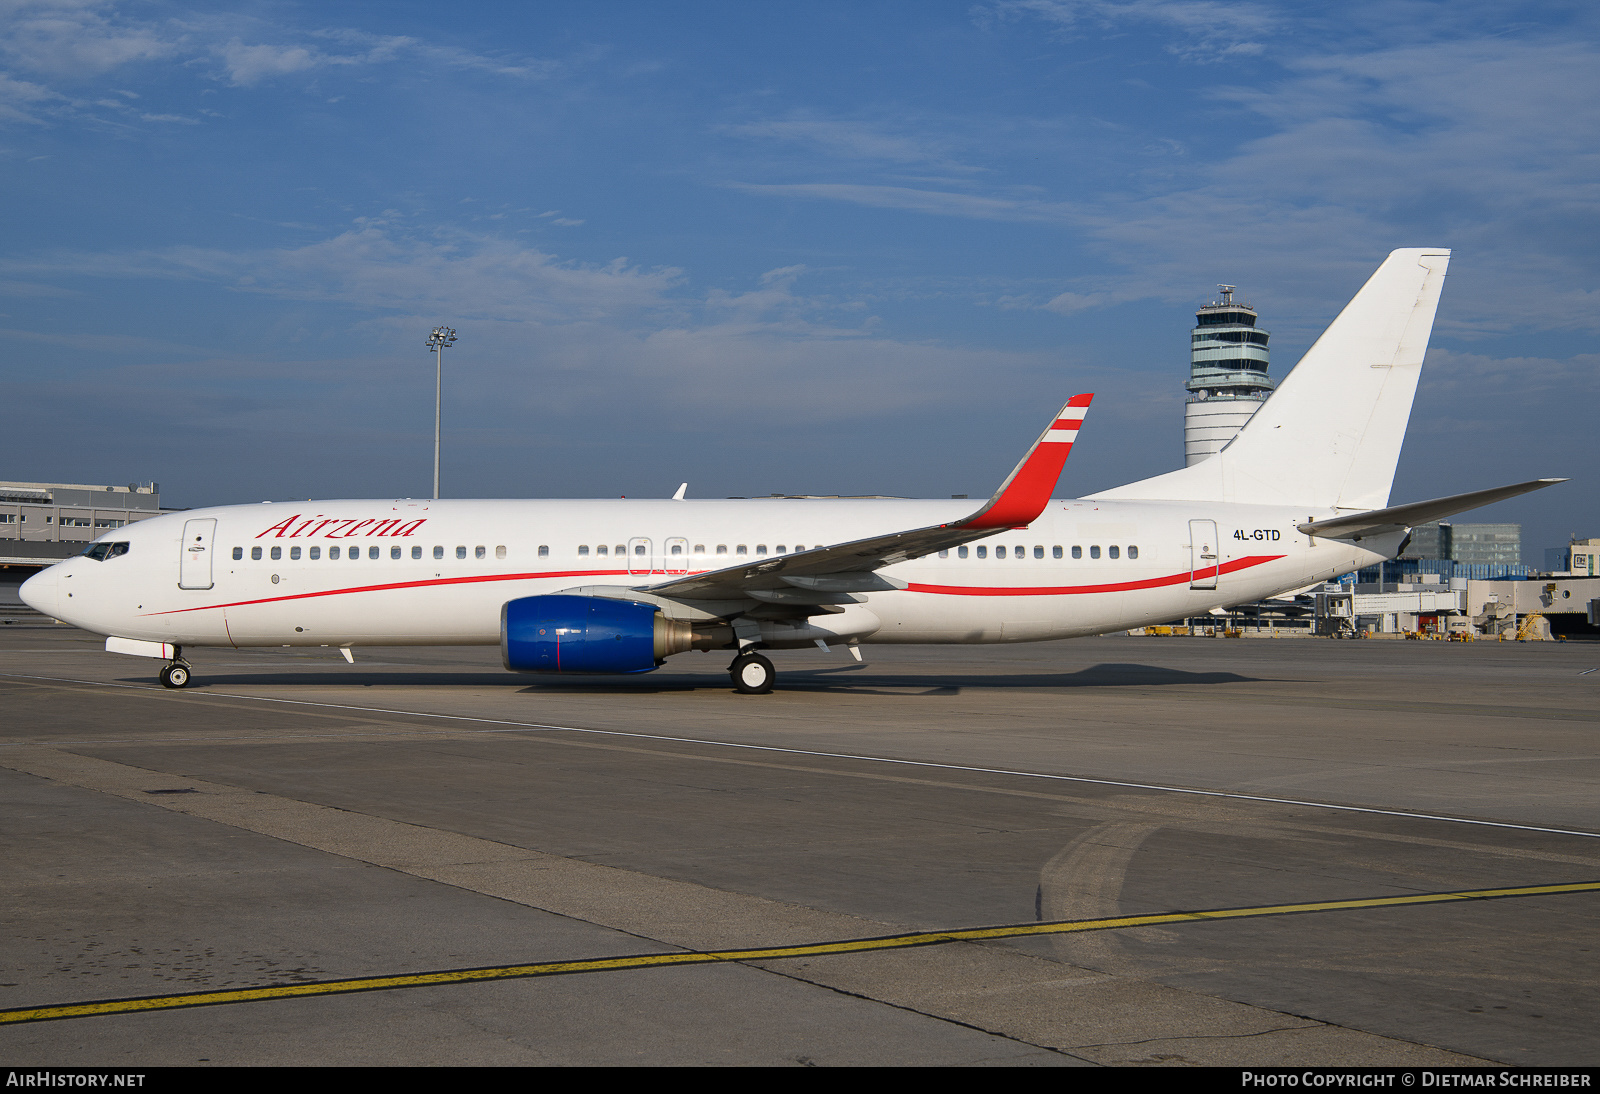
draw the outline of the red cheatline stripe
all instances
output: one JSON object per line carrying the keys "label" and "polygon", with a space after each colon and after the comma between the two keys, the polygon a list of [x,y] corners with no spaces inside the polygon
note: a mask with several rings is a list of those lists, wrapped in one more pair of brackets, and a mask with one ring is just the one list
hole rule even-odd
{"label": "red cheatline stripe", "polygon": [[[1037,587],[999,587],[935,585],[912,583],[907,587],[909,591],[942,595],[985,596],[1015,596],[1074,595],[1126,591],[1161,587],[1186,583],[1191,580],[1191,571],[1146,580],[1095,585]],[[1249,556],[1220,565],[1217,573],[1230,573],[1277,560],[1286,556]]]}
{"label": "red cheatline stripe", "polygon": [[[345,588],[210,605],[146,614],[152,616],[359,593],[486,582],[600,576],[621,576],[630,574],[625,570],[590,570],[479,575]],[[1179,584],[1190,579],[1191,573],[1186,571],[1178,574],[1140,581],[1097,585],[1030,587],[982,587],[909,584],[910,591],[944,595],[990,596],[1067,595],[1134,590]],[[1276,560],[1285,556],[1250,556],[1220,565],[1218,573],[1229,573]],[[638,574],[630,576],[652,577],[662,572],[657,571],[647,575]]]}

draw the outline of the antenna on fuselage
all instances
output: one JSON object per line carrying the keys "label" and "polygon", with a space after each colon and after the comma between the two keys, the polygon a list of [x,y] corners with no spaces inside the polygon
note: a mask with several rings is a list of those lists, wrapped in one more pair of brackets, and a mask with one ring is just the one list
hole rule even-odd
{"label": "antenna on fuselage", "polygon": [[673,496],[671,500],[680,501],[684,500],[688,483],[683,482]]}

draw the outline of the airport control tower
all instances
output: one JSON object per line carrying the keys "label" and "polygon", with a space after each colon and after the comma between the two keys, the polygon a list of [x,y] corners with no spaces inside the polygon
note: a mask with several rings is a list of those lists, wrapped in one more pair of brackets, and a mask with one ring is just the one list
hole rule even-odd
{"label": "airport control tower", "polygon": [[1197,309],[1197,325],[1192,331],[1191,376],[1186,386],[1189,393],[1185,411],[1185,465],[1194,465],[1219,451],[1244,425],[1276,386],[1268,377],[1268,332],[1256,328],[1257,314],[1247,302],[1234,302],[1235,285],[1219,285],[1221,299]]}

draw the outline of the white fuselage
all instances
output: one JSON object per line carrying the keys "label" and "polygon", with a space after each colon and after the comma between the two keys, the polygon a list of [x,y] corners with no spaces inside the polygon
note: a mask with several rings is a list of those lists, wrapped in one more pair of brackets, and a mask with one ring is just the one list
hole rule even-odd
{"label": "white fuselage", "polygon": [[[129,545],[124,553],[105,558],[76,557],[42,571],[23,587],[27,602],[58,619],[108,636],[186,646],[498,644],[501,606],[516,598],[591,586],[643,587],[681,576],[964,517],[969,501],[737,499],[720,501],[330,501],[221,507],[167,515],[125,527],[101,539]],[[1394,556],[1400,534],[1361,541],[1311,540],[1295,526],[1332,515],[1333,510],[1198,502],[1054,500],[1033,524],[879,571],[907,588],[862,594],[849,615],[860,642],[975,643],[1060,639],[1156,624],[1292,590]],[[792,642],[769,640],[767,645],[809,644],[809,631]]]}

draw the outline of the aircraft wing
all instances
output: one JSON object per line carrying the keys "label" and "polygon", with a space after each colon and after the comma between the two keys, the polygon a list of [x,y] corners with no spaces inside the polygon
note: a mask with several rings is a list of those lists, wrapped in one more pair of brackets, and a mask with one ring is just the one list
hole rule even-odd
{"label": "aircraft wing", "polygon": [[1058,413],[986,505],[967,517],[947,524],[918,528],[756,561],[637,588],[641,591],[676,599],[727,600],[748,598],[752,591],[799,589],[821,594],[859,592],[903,588],[903,584],[874,574],[878,569],[1032,523],[1046,508],[1093,396],[1084,393],[1073,397]]}
{"label": "aircraft wing", "polygon": [[1317,521],[1297,525],[1299,531],[1318,537],[1359,539],[1365,536],[1394,532],[1566,481],[1562,478],[1545,478],[1521,483]]}

